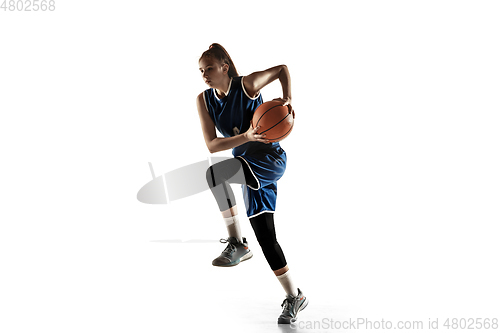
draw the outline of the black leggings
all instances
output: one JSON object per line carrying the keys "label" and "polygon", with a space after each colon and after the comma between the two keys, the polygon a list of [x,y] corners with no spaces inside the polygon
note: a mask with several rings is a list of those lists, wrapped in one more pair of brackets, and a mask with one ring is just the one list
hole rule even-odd
{"label": "black leggings", "polygon": [[[227,210],[236,205],[234,194],[230,186],[231,183],[249,185],[254,188],[259,187],[247,164],[239,158],[232,158],[218,163],[208,168],[206,174],[206,178],[209,186],[216,200],[221,212]],[[263,213],[249,219],[257,239],[272,270],[277,270],[284,267],[287,263],[282,250],[276,238],[274,222],[274,214],[270,213]]]}
{"label": "black leggings", "polygon": [[207,182],[216,200],[221,212],[227,210],[236,205],[234,194],[229,184],[238,184],[249,185],[257,189],[258,184],[245,162],[238,158],[232,158],[210,166],[207,170],[206,175]]}
{"label": "black leggings", "polygon": [[266,259],[273,271],[285,267],[287,264],[285,257],[276,237],[274,221],[272,213],[263,213],[254,217],[250,218],[250,222]]}

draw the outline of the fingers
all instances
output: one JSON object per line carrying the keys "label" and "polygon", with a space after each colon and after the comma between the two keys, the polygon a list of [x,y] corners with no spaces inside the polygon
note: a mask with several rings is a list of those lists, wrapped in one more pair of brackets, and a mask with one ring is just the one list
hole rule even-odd
{"label": "fingers", "polygon": [[262,126],[258,126],[252,130],[253,141],[256,141],[264,143],[269,143],[269,141],[270,140],[266,139],[266,134],[258,134],[257,132],[261,127]]}
{"label": "fingers", "polygon": [[276,98],[271,101],[275,101],[280,103],[282,103],[280,104],[284,106],[288,104],[288,100],[281,98]]}
{"label": "fingers", "polygon": [[291,99],[289,98],[276,98],[271,101],[275,101],[280,103],[282,103],[280,104],[284,106],[291,105]]}
{"label": "fingers", "polygon": [[266,139],[258,139],[255,141],[268,144],[269,142],[270,144],[270,141]]}
{"label": "fingers", "polygon": [[286,105],[288,106],[288,111],[289,115],[291,113],[293,117],[294,120],[295,118],[295,111],[294,111],[292,106],[291,105],[291,104]]}
{"label": "fingers", "polygon": [[255,141],[266,143],[267,143],[270,141],[266,139],[266,136],[268,135],[264,134],[256,134],[255,136],[254,134]]}
{"label": "fingers", "polygon": [[288,108],[289,112],[289,114],[290,112],[295,120],[295,113],[291,104],[290,103],[290,99],[278,98],[272,100],[281,103],[281,105],[289,107]]}

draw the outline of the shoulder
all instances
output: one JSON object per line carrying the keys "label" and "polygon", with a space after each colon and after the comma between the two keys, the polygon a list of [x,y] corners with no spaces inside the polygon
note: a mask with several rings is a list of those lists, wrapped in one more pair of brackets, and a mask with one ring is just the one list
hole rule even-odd
{"label": "shoulder", "polygon": [[201,92],[198,96],[197,94],[196,100],[198,104],[199,103],[205,100],[205,91]]}
{"label": "shoulder", "polygon": [[197,96],[197,101],[205,101],[210,100],[211,96],[213,95],[212,90],[211,88],[210,88],[203,91],[198,95]]}
{"label": "shoulder", "polygon": [[206,90],[202,92],[197,96],[196,101],[199,110],[200,109],[204,109],[207,111],[208,111],[208,107],[206,97],[206,92],[207,92]]}
{"label": "shoulder", "polygon": [[201,92],[198,96],[197,94],[197,100],[203,99],[205,95],[205,91]]}
{"label": "shoulder", "polygon": [[[260,91],[259,91],[255,94],[250,93],[252,90],[248,83],[244,80],[248,77],[246,76],[242,76],[240,77],[239,78],[239,83],[244,93],[249,99],[253,100],[257,99],[260,95]],[[249,81],[248,78],[247,81]]]}

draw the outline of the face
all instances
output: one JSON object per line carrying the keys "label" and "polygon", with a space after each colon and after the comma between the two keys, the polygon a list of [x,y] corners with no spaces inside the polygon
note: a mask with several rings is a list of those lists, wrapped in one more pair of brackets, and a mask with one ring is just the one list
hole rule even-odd
{"label": "face", "polygon": [[229,74],[227,74],[229,66],[226,64],[221,64],[217,61],[211,58],[204,57],[199,62],[199,69],[202,75],[203,80],[208,86],[213,87],[217,87],[225,78]]}

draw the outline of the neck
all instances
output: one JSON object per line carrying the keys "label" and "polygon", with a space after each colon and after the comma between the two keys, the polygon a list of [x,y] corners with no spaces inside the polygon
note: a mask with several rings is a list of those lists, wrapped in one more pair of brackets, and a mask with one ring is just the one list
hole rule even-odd
{"label": "neck", "polygon": [[231,79],[228,75],[223,81],[219,87],[216,87],[216,91],[219,96],[224,97],[229,93],[229,86]]}

